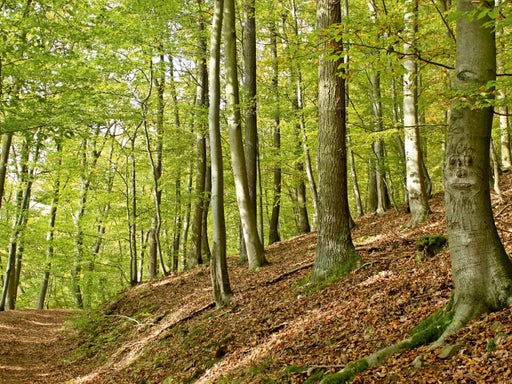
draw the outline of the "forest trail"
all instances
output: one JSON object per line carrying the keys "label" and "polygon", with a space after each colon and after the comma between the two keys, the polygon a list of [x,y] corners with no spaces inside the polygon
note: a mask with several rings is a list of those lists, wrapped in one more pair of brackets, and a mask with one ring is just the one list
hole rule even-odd
{"label": "forest trail", "polygon": [[57,342],[65,322],[74,312],[67,310],[10,310],[0,312],[0,384],[25,384],[53,382],[62,378],[61,374],[54,370],[62,356],[67,345]]}

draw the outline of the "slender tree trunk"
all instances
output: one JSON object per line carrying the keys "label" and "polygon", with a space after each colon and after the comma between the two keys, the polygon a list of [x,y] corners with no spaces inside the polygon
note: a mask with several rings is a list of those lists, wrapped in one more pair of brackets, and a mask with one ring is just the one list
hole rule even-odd
{"label": "slender tree trunk", "polygon": [[[501,168],[504,170],[508,170],[512,169],[512,159],[510,139],[508,109],[502,100],[506,100],[506,93],[503,85],[501,85],[498,90],[497,95],[497,99],[502,102],[498,104],[499,123],[501,158]],[[503,54],[497,56],[497,71],[503,74],[504,70]],[[503,29],[498,28],[496,32],[496,38],[499,44],[503,38]],[[506,0],[495,0],[495,6],[498,7]]]}
{"label": "slender tree trunk", "polygon": [[417,15],[418,7],[417,0],[406,0],[405,6],[404,25],[404,33],[405,37],[404,48],[405,55],[411,54],[404,61],[405,74],[404,75],[404,94],[403,99],[404,121],[404,129],[406,160],[407,188],[409,200],[409,205],[411,216],[408,226],[412,226],[421,223],[425,221],[429,212],[428,197],[426,193],[425,177],[422,165],[423,160],[420,143],[420,138],[418,124],[418,115],[417,104],[418,98],[417,83],[417,64],[414,56],[415,50],[415,43],[417,27]]}
{"label": "slender tree trunk", "polygon": [[500,202],[504,202],[504,198],[500,188],[500,167],[498,159],[498,157],[494,143],[494,142],[491,137],[491,145],[490,152],[491,150],[492,168],[492,179],[494,192],[498,195]]}
{"label": "slender tree trunk", "polygon": [[273,98],[273,145],[274,155],[278,157],[273,168],[273,198],[272,211],[269,226],[269,245],[280,241],[279,226],[279,219],[281,203],[281,195],[282,171],[280,158],[281,150],[280,112],[279,76],[279,65],[277,39],[278,35],[275,22],[271,21],[270,30],[270,46],[272,62],[272,78],[271,83]]}
{"label": "slender tree trunk", "polygon": [[14,133],[10,132],[3,135],[2,144],[2,151],[0,159],[0,209],[3,201],[4,190],[9,156],[13,135]]}
{"label": "slender tree trunk", "polygon": [[333,40],[328,38],[328,27],[341,23],[341,9],[340,2],[333,2],[329,0],[317,0],[316,12],[317,16],[317,27],[321,33],[322,42],[319,60],[318,85],[318,137],[319,203],[319,222],[317,251],[311,277],[312,281],[319,281],[337,275],[343,274],[357,266],[360,260],[352,242],[350,231],[350,219],[347,192],[347,170],[346,133],[345,82],[339,72],[343,59],[327,59],[331,49],[342,52],[342,39]]}
{"label": "slender tree trunk", "polygon": [[208,216],[211,199],[212,184],[211,177],[211,161],[208,159],[211,159],[211,152],[210,139],[208,134],[206,137],[206,166],[205,185],[205,189],[202,220],[202,230],[201,253],[201,257],[203,262],[208,262],[211,258],[211,253],[208,236]]}
{"label": "slender tree trunk", "polygon": [[[202,15],[198,18],[197,25],[197,29],[199,37],[198,48],[198,69],[196,95],[195,105],[196,109],[196,171],[195,200],[193,208],[191,223],[191,238],[189,251],[187,257],[187,267],[192,268],[197,265],[203,263],[202,257],[203,223],[203,211],[205,210],[206,196],[207,158],[206,133],[207,129],[205,120],[203,114],[207,105],[208,70],[205,55],[207,51],[207,44],[204,32],[205,28]],[[202,0],[198,0],[198,6],[201,13],[201,8]]]}
{"label": "slender tree trunk", "polygon": [[[357,217],[363,216],[364,212],[359,186],[355,161],[354,152],[351,147],[351,137],[349,133],[347,133],[347,141],[349,157],[348,156],[349,165],[351,173],[353,188],[354,197],[356,205],[356,213]],[[349,86],[348,81],[345,81],[345,126],[348,126],[348,114],[347,107],[350,101],[349,92]],[[345,23],[349,23],[349,5],[348,0],[343,0],[343,4],[342,17],[345,18]],[[350,76],[350,58],[347,52],[344,57],[345,71],[346,76]],[[353,220],[351,220],[351,227],[355,226],[356,223],[352,224]]]}
{"label": "slender tree trunk", "polygon": [[268,263],[267,262],[264,253],[264,249],[259,237],[257,226],[256,212],[250,200],[247,174],[241,129],[241,121],[239,105],[239,94],[236,51],[235,16],[235,7],[234,0],[225,0],[224,7],[224,43],[226,74],[226,97],[228,113],[228,125],[233,173],[234,177],[240,217],[243,229],[244,242],[246,247],[250,270],[254,270]]}
{"label": "slender tree trunk", "polygon": [[[470,320],[483,313],[502,309],[512,304],[512,265],[499,238],[494,222],[490,199],[489,182],[489,153],[493,114],[487,103],[480,104],[480,90],[495,79],[496,65],[495,37],[491,26],[484,26],[491,21],[487,16],[479,17],[474,14],[472,21],[463,16],[457,20],[457,35],[455,77],[454,87],[467,96],[453,103],[448,135],[444,183],[447,224],[453,278],[455,287],[454,298],[454,319],[443,335],[451,333],[463,326]],[[471,0],[457,0],[457,12],[469,14],[479,5]]]}
{"label": "slender tree trunk", "polygon": [[[308,144],[305,120],[303,112],[305,106],[303,94],[303,79],[301,66],[299,62],[295,63],[296,80],[296,97],[293,102],[294,108],[297,112],[298,120],[295,133],[297,138],[297,144],[299,147],[301,142],[305,162],[297,161],[296,169],[301,177],[305,169],[311,195],[311,200],[313,207],[313,225],[316,226],[318,221],[318,195],[316,183],[314,176],[313,167]],[[299,213],[299,232],[306,233],[311,230],[307,210],[305,206],[306,201],[304,180],[302,178],[296,188]],[[300,33],[298,23],[299,17],[295,0],[291,0],[291,7],[293,19],[292,24],[295,37],[299,39]],[[304,207],[301,206],[301,201],[304,201]],[[296,155],[299,156],[299,148]]]}
{"label": "slender tree trunk", "polygon": [[[179,267],[179,253],[181,241],[181,236],[183,229],[182,200],[181,189],[181,177],[182,171],[181,166],[179,163],[175,183],[175,201],[174,199],[175,210],[173,224],[173,237],[171,255],[171,270],[174,272],[178,271]],[[178,131],[181,131],[181,123],[176,88],[174,78],[174,67],[172,57],[169,64],[170,78],[170,91],[173,102],[174,123]],[[177,144],[179,149],[180,140],[178,136]]]}
{"label": "slender tree trunk", "polygon": [[75,307],[79,309],[84,309],[84,303],[81,282],[82,269],[84,262],[84,237],[83,220],[86,210],[92,175],[102,151],[102,149],[97,149],[97,141],[100,130],[99,125],[95,130],[92,136],[92,141],[89,161],[88,154],[89,147],[87,138],[84,138],[82,142],[80,185],[80,196],[77,210],[73,216],[75,227],[75,254],[71,272],[72,294]]}
{"label": "slender tree trunk", "polygon": [[46,262],[40,287],[36,308],[41,310],[43,309],[47,298],[47,294],[51,271],[52,262],[54,255],[54,239],[55,227],[60,195],[60,176],[62,161],[62,151],[60,139],[56,139],[56,148],[57,162],[55,166],[56,170],[55,180],[53,186],[52,201],[50,206],[48,231],[46,238],[47,242],[46,257]]}
{"label": "slender tree trunk", "polygon": [[[375,184],[377,196],[377,202],[376,213],[380,214],[389,208],[389,201],[386,183],[384,152],[384,142],[380,137],[374,141],[372,146],[375,157]],[[372,68],[369,76],[369,80],[371,87],[371,103],[372,107],[374,132],[378,133],[383,131],[383,116],[382,111],[380,71],[376,68]],[[374,1],[369,0],[368,3],[371,19],[374,23],[378,22],[376,16],[377,12]],[[372,53],[376,56],[380,55],[377,50]],[[380,39],[380,34],[375,38],[378,42]]]}
{"label": "slender tree trunk", "polygon": [[211,150],[212,184],[212,196],[211,200],[212,208],[213,234],[213,242],[211,264],[211,275],[213,290],[213,294],[217,307],[228,305],[233,295],[230,287],[226,256],[226,234],[224,210],[224,191],[223,168],[219,110],[220,106],[220,49],[222,38],[222,25],[224,5],[224,0],[214,0],[214,12],[210,44],[209,75],[210,107],[208,120]]}
{"label": "slender tree trunk", "polygon": [[23,250],[21,242],[23,233],[27,222],[27,218],[35,171],[34,166],[31,169],[28,164],[29,160],[30,145],[33,144],[34,148],[34,152],[31,159],[35,165],[39,157],[39,153],[41,148],[41,140],[40,133],[38,130],[35,135],[35,142],[30,143],[28,139],[24,142],[24,148],[22,149],[21,170],[20,174],[21,182],[17,195],[17,212],[16,217],[11,234],[9,246],[9,251],[1,299],[0,300],[0,311],[3,311],[7,306],[7,309],[15,309],[15,305],[19,280],[21,264],[17,261],[21,259]]}
{"label": "slender tree trunk", "polygon": [[[357,173],[354,155],[354,153],[349,147],[349,162],[352,180],[354,197],[356,204],[356,213],[357,217],[363,216],[364,212],[361,196],[359,188]],[[351,142],[350,137],[347,137],[347,142],[349,146]]]}
{"label": "slender tree trunk", "polygon": [[181,213],[181,177],[179,173],[176,178],[175,187],[175,212],[173,226],[173,238],[171,255],[172,259],[171,263],[172,267],[171,268],[173,272],[178,271],[179,267],[179,257],[180,241],[182,229],[182,223],[183,219]]}
{"label": "slender tree trunk", "polygon": [[256,72],[257,68],[256,63],[256,30],[255,7],[255,0],[245,0],[244,5],[245,16],[246,18],[244,26],[244,61],[245,65],[244,76],[244,92],[246,100],[245,115],[245,155],[249,195],[249,199],[254,211],[257,212],[257,169],[258,147],[257,114],[257,83]]}
{"label": "slender tree trunk", "polygon": [[191,202],[190,198],[192,189],[193,179],[192,171],[193,165],[192,161],[190,161],[188,168],[187,182],[186,189],[186,195],[188,198],[186,202],[182,228],[181,243],[182,250],[181,253],[181,267],[183,270],[187,268],[188,240],[190,228],[191,210]]}

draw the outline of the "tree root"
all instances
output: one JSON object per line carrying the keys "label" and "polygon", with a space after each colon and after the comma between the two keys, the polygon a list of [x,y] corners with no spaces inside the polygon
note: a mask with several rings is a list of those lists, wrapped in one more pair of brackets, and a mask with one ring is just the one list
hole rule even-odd
{"label": "tree root", "polygon": [[[349,382],[358,374],[369,368],[379,366],[395,353],[400,353],[406,350],[416,348],[445,338],[447,329],[451,329],[454,319],[453,302],[451,299],[447,305],[423,321],[411,331],[412,336],[395,344],[375,352],[366,357],[349,364],[343,369],[335,374],[327,375],[321,381],[322,384],[340,384]],[[456,325],[460,327],[460,323]]]}

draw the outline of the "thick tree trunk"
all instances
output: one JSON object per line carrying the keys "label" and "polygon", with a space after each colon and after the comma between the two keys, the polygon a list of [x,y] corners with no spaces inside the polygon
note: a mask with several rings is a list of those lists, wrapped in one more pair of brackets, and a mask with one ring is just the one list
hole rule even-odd
{"label": "thick tree trunk", "polygon": [[341,41],[328,39],[325,31],[330,25],[341,23],[341,12],[340,3],[327,0],[317,0],[317,28],[326,35],[322,37],[322,53],[319,59],[318,83],[319,91],[318,98],[319,120],[318,137],[319,203],[319,223],[317,253],[311,277],[312,281],[319,281],[332,276],[345,273],[353,268],[360,262],[360,258],[355,250],[351,237],[347,191],[345,105],[345,97],[344,80],[339,74],[339,70],[342,59],[334,60],[326,58],[334,44],[336,52],[342,50]]}
{"label": "thick tree trunk", "polygon": [[230,285],[226,257],[226,234],[224,208],[224,186],[222,153],[219,112],[220,104],[220,49],[222,38],[222,25],[224,5],[224,0],[214,0],[214,12],[210,45],[209,85],[210,97],[209,115],[208,119],[211,150],[212,184],[212,195],[211,202],[212,206],[213,238],[212,256],[210,266],[214,299],[218,307],[227,306],[233,297]]}
{"label": "thick tree trunk", "polygon": [[[454,297],[454,319],[444,334],[451,333],[482,313],[501,309],[512,304],[512,265],[499,238],[494,222],[491,206],[489,186],[489,153],[493,113],[486,103],[481,103],[481,89],[496,78],[496,63],[495,37],[491,27],[484,25],[490,22],[488,17],[478,18],[474,16],[469,22],[466,17],[461,17],[457,23],[457,37],[455,77],[455,88],[466,94],[465,101],[455,101],[452,110],[447,145],[445,175],[444,179],[447,225],[453,276],[455,288]],[[463,13],[471,13],[478,5],[471,0],[457,0],[457,11]]]}
{"label": "thick tree trunk", "polygon": [[249,189],[241,129],[241,122],[239,104],[239,94],[236,51],[235,16],[235,7],[234,0],[225,0],[224,9],[224,34],[226,77],[226,97],[228,112],[228,125],[233,173],[241,222],[243,229],[244,242],[246,247],[250,270],[254,270],[268,263],[267,262],[264,253],[264,249],[259,237],[257,226],[256,212],[250,200]]}
{"label": "thick tree trunk", "polygon": [[404,48],[405,55],[410,54],[404,61],[403,65],[405,69],[404,78],[404,94],[403,98],[404,124],[404,130],[406,161],[406,175],[409,206],[411,215],[408,226],[412,226],[421,223],[425,221],[429,212],[428,198],[426,192],[425,177],[422,165],[423,160],[420,143],[420,138],[418,124],[418,116],[417,103],[418,99],[417,80],[417,64],[414,56],[417,25],[417,13],[418,7],[417,0],[407,0],[405,5],[404,24],[404,33],[405,37]]}

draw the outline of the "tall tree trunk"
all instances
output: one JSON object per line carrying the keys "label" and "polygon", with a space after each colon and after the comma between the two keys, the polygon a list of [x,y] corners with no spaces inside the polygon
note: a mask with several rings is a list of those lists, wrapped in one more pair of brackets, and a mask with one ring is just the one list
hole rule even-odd
{"label": "tall tree trunk", "polygon": [[[496,73],[496,61],[495,38],[488,16],[479,17],[473,12],[472,21],[462,16],[457,22],[456,62],[454,87],[467,96],[453,103],[448,135],[444,183],[447,224],[453,278],[455,287],[454,298],[454,318],[444,334],[449,334],[463,326],[470,320],[483,313],[502,309],[512,304],[512,265],[499,238],[494,222],[490,199],[489,182],[489,153],[493,113],[487,103],[481,103],[481,89],[494,80]],[[457,12],[471,14],[478,5],[471,0],[457,0]]]}
{"label": "tall tree trunk", "polygon": [[2,144],[2,151],[0,159],[0,209],[3,201],[4,190],[9,156],[13,135],[14,133],[10,132],[3,135]]}
{"label": "tall tree trunk", "polygon": [[[356,217],[361,217],[364,213],[361,196],[359,188],[357,172],[355,162],[354,153],[349,147],[349,162],[351,173],[353,188],[354,197],[356,204]],[[347,140],[349,146],[351,142],[348,135]]]}
{"label": "tall tree trunk", "polygon": [[234,0],[225,0],[224,7],[224,43],[226,74],[226,97],[228,113],[228,125],[233,173],[235,181],[236,192],[241,222],[243,229],[244,242],[246,247],[250,270],[254,270],[268,263],[267,262],[264,253],[264,249],[259,237],[257,226],[256,212],[250,200],[247,174],[241,128],[241,121],[239,103],[239,92],[237,68],[235,24],[235,7]]}
{"label": "tall tree trunk", "polygon": [[[153,218],[150,233],[150,247],[148,269],[148,277],[151,279],[157,275],[158,265],[159,263],[163,274],[166,275],[167,271],[163,257],[162,249],[160,241],[160,235],[162,222],[161,213],[161,206],[162,192],[159,183],[162,173],[162,160],[163,146],[164,124],[164,112],[165,104],[164,100],[165,82],[165,55],[160,53],[159,72],[158,80],[153,78],[153,69],[151,64],[151,76],[148,94],[145,99],[141,101],[141,105],[143,121],[142,124],[144,129],[147,151],[151,166],[153,179],[153,193],[155,209],[155,215]],[[157,104],[158,106],[156,128],[156,143],[154,153],[151,147],[151,143],[147,123],[148,102],[154,81],[157,89]]]}
{"label": "tall tree trunk", "polygon": [[[178,271],[179,267],[179,253],[181,241],[181,236],[183,229],[182,200],[181,191],[181,175],[182,173],[181,164],[178,164],[178,169],[175,182],[175,202],[174,200],[175,210],[173,224],[173,237],[171,255],[171,270],[174,272]],[[169,64],[170,77],[169,75],[170,83],[170,91],[173,104],[173,108],[174,122],[177,130],[181,132],[181,122],[178,104],[178,100],[174,78],[174,67],[172,57]],[[180,140],[178,136],[177,143],[178,149]]]}
{"label": "tall tree trunk", "polygon": [[256,213],[257,209],[257,169],[258,147],[257,114],[257,97],[256,48],[256,30],[255,7],[255,0],[244,0],[244,8],[246,20],[244,26],[244,61],[245,65],[244,76],[244,94],[246,99],[245,116],[245,155],[248,185],[249,197],[250,203]]}
{"label": "tall tree trunk", "polygon": [[273,198],[272,211],[269,226],[269,245],[280,241],[279,226],[279,219],[281,203],[282,176],[281,159],[280,161],[281,147],[280,114],[279,74],[279,65],[277,39],[278,35],[277,29],[274,21],[271,21],[270,30],[270,46],[272,62],[272,74],[271,87],[273,98],[273,146],[274,154],[279,160],[275,161],[273,169]]}
{"label": "tall tree trunk", "polygon": [[[360,192],[355,161],[354,152],[351,145],[351,137],[347,129],[347,141],[349,157],[348,156],[349,165],[351,173],[353,188],[354,197],[356,205],[356,214],[358,218],[363,215],[364,211]],[[348,126],[348,113],[347,108],[350,102],[348,81],[345,81],[345,126]],[[343,4],[342,17],[345,18],[345,23],[349,23],[349,5],[348,0],[343,0]],[[345,69],[346,77],[350,76],[350,58],[347,52],[344,57]],[[352,222],[354,220],[351,220],[351,225],[354,226]]]}
{"label": "tall tree trunk", "polygon": [[52,261],[54,256],[54,239],[55,227],[60,195],[60,177],[62,161],[62,152],[61,139],[56,139],[56,150],[57,162],[55,165],[56,173],[52,190],[52,201],[50,206],[48,230],[46,238],[47,242],[46,255],[46,262],[43,273],[43,277],[41,283],[36,308],[42,310],[47,299],[47,294],[51,272]]}
{"label": "tall tree trunk", "polygon": [[228,305],[233,295],[230,287],[226,256],[226,234],[224,210],[224,186],[222,152],[220,126],[220,49],[222,38],[222,25],[224,5],[224,0],[214,0],[214,12],[210,44],[209,75],[210,102],[208,119],[211,150],[212,184],[212,199],[213,242],[211,264],[211,275],[214,299],[218,308]]}
{"label": "tall tree trunk", "polygon": [[203,223],[203,211],[205,210],[206,196],[207,153],[206,140],[206,134],[207,128],[203,116],[207,102],[207,96],[208,78],[206,58],[207,46],[206,37],[204,33],[205,29],[201,8],[202,0],[198,0],[198,7],[201,14],[198,18],[197,23],[197,30],[199,38],[198,47],[198,67],[196,95],[195,105],[196,109],[196,169],[195,200],[192,213],[191,226],[190,246],[187,258],[187,267],[192,268],[197,265],[203,263],[202,257]]}
{"label": "tall tree trunk", "polygon": [[350,230],[350,219],[347,192],[347,172],[346,133],[345,118],[346,114],[345,101],[345,82],[339,72],[343,59],[332,60],[328,58],[331,48],[341,53],[342,49],[341,39],[334,40],[329,38],[328,28],[341,22],[341,11],[340,2],[333,2],[329,0],[317,0],[316,12],[317,16],[317,27],[321,33],[322,42],[319,60],[318,83],[318,159],[319,181],[319,222],[317,251],[311,277],[312,281],[318,281],[337,275],[343,274],[357,266],[361,259],[357,253],[352,242]]}
{"label": "tall tree trunk", "polygon": [[133,288],[142,278],[142,270],[138,271],[137,240],[137,211],[136,168],[135,149],[136,129],[132,137],[129,138],[131,147],[129,155],[127,155],[127,160],[125,181],[126,207],[126,211],[128,227],[128,235],[130,255],[130,284]]}
{"label": "tall tree trunk", "polygon": [[95,129],[91,139],[92,140],[90,152],[89,151],[89,142],[87,137],[82,140],[82,146],[81,161],[80,165],[81,169],[80,180],[80,195],[78,207],[73,216],[75,228],[75,254],[71,271],[72,296],[74,302],[75,308],[84,309],[84,304],[81,279],[82,269],[84,262],[84,238],[83,219],[86,212],[88,197],[94,169],[96,168],[97,163],[102,151],[103,143],[100,149],[97,148],[97,141],[100,131],[99,124]]}
{"label": "tall tree trunk", "polygon": [[[498,106],[500,139],[501,159],[501,168],[504,170],[508,170],[512,169],[512,159],[510,139],[508,108],[502,104],[506,98],[506,94],[503,85],[498,88],[497,97],[498,101],[503,101]],[[497,71],[503,74],[504,68],[503,55],[497,55]],[[503,29],[497,28],[496,35],[497,41],[500,42],[503,38]],[[503,0],[495,0],[495,6],[498,7],[505,1]]]}
{"label": "tall tree trunk", "polygon": [[404,33],[405,37],[404,46],[404,53],[407,55],[403,65],[405,69],[404,78],[404,94],[403,98],[404,124],[404,129],[406,160],[406,173],[407,187],[411,216],[408,226],[412,226],[421,223],[425,221],[429,212],[428,197],[426,193],[425,177],[422,165],[423,160],[420,143],[417,103],[418,99],[417,80],[417,63],[414,55],[415,51],[417,24],[417,15],[418,7],[417,0],[406,0],[405,6],[404,23]]}
{"label": "tall tree trunk", "polygon": [[205,186],[205,190],[203,206],[202,225],[201,257],[204,262],[208,262],[211,258],[211,253],[208,236],[208,216],[211,199],[212,184],[211,177],[211,161],[208,159],[211,159],[211,152],[210,139],[208,134],[206,137],[206,165]]}
{"label": "tall tree trunk", "polygon": [[182,223],[181,248],[182,246],[181,255],[181,267],[183,270],[187,268],[188,241],[190,229],[191,209],[191,202],[190,198],[192,190],[193,178],[193,164],[192,160],[190,160],[188,168],[187,182],[186,189],[186,196],[188,196],[186,201],[185,210]]}
{"label": "tall tree trunk", "polygon": [[[380,138],[376,138],[372,146],[375,157],[375,183],[377,199],[376,213],[380,214],[389,208],[389,201],[388,192],[386,184],[386,179],[384,153],[384,141]],[[374,132],[378,133],[383,131],[383,123],[380,70],[377,68],[372,68],[369,76],[369,80],[371,87],[371,103],[373,115],[373,126]],[[377,10],[373,1],[368,0],[368,5],[371,19],[375,24],[377,21]],[[376,56],[380,54],[376,49],[371,53]],[[380,39],[380,34],[376,36],[377,43]]]}
{"label": "tall tree trunk", "polygon": [[[298,121],[296,124],[294,133],[296,137],[297,146],[300,147],[301,142],[305,162],[297,161],[296,168],[301,177],[305,169],[311,195],[311,200],[313,207],[313,223],[316,227],[318,219],[318,195],[309,148],[307,137],[305,120],[303,111],[305,107],[303,92],[303,79],[301,66],[299,62],[295,63],[296,80],[296,96],[293,102],[293,106],[297,113]],[[299,233],[306,233],[311,230],[307,210],[305,204],[306,201],[304,180],[301,178],[299,183],[297,184],[296,189],[299,213]],[[300,35],[298,23],[299,18],[296,1],[291,0],[291,7],[293,19],[292,24],[294,35],[298,39]],[[299,156],[300,149],[297,147],[297,156]]]}
{"label": "tall tree trunk", "polygon": [[[35,171],[34,167],[38,160],[41,147],[41,138],[40,133],[38,130],[35,135],[35,141],[27,139],[23,144],[20,173],[21,184],[17,194],[17,211],[15,220],[10,237],[9,251],[1,299],[0,300],[0,311],[3,311],[7,306],[7,309],[15,309],[15,305],[20,274],[19,269],[22,265],[18,261],[22,256],[22,250],[21,239],[27,223],[27,218]],[[30,158],[29,154],[31,144],[34,148],[34,152],[31,159],[34,165],[31,169],[28,164]]]}

